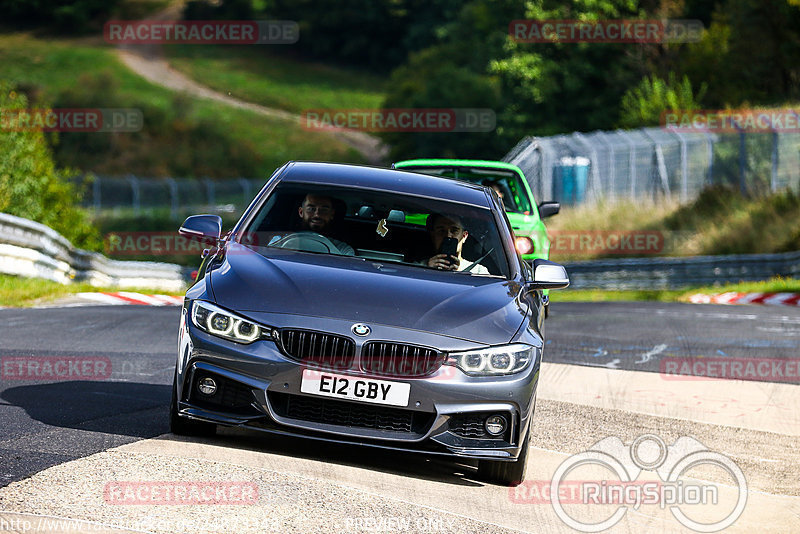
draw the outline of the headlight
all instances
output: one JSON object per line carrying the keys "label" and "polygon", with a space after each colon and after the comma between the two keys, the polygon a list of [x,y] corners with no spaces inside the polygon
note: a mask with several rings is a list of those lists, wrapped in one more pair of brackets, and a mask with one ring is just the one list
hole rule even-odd
{"label": "headlight", "polygon": [[481,350],[449,354],[445,363],[457,367],[470,376],[492,376],[513,374],[521,371],[528,367],[536,358],[538,349],[534,346],[519,343],[515,344],[493,347]]}
{"label": "headlight", "polygon": [[523,236],[515,238],[515,245],[518,252],[522,255],[530,254],[534,252],[535,247],[533,241],[529,237]]}
{"label": "headlight", "polygon": [[209,303],[195,300],[192,304],[192,323],[202,330],[216,336],[243,344],[248,344],[260,338],[270,336],[272,331],[267,328],[260,326]]}

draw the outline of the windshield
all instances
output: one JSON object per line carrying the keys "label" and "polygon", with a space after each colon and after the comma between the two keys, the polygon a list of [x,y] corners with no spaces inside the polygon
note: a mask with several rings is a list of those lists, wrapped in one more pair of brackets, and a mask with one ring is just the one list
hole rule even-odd
{"label": "windshield", "polygon": [[343,187],[323,187],[307,184],[280,184],[270,195],[240,238],[241,242],[268,257],[277,249],[287,249],[301,252],[353,257],[408,265],[421,268],[449,271],[455,275],[496,276],[509,277],[509,266],[494,217],[489,209],[425,198]]}
{"label": "windshield", "polygon": [[526,191],[522,185],[518,174],[512,171],[474,167],[452,166],[430,167],[415,167],[402,167],[403,170],[408,170],[420,173],[446,177],[490,187],[499,195],[507,211],[528,214],[532,212],[531,202]]}

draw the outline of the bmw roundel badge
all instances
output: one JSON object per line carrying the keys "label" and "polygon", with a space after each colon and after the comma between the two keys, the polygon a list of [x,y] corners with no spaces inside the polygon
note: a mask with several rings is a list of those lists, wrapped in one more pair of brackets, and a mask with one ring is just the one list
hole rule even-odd
{"label": "bmw roundel badge", "polygon": [[370,327],[364,324],[360,323],[355,323],[351,328],[352,332],[356,335],[361,336],[365,336],[369,335],[371,331]]}

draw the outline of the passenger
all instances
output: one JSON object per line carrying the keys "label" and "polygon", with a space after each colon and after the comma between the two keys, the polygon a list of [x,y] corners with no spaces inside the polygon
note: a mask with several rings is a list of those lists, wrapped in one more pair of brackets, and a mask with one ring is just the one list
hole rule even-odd
{"label": "passenger", "polygon": [[506,198],[505,194],[504,189],[500,182],[492,180],[487,179],[481,184],[489,187],[495,191],[499,197],[504,207],[508,211],[515,211],[511,204],[510,199]]}
{"label": "passenger", "polygon": [[298,214],[301,220],[301,226],[303,230],[317,233],[323,235],[333,243],[342,254],[351,256],[355,254],[353,247],[345,243],[330,236],[333,224],[334,218],[336,214],[332,197],[308,193],[298,209]]}
{"label": "passenger", "polygon": [[492,181],[487,181],[483,184],[489,187],[495,191],[501,200],[505,199],[504,198],[504,193],[501,187],[498,182]]}
{"label": "passenger", "polygon": [[[441,250],[442,244],[447,236],[457,240],[456,249],[456,256],[449,256],[445,254],[436,254],[428,259],[425,263],[428,267],[444,270],[465,271],[473,262],[462,258],[462,247],[469,234],[459,217],[453,215],[435,214],[429,214],[426,224],[431,240],[436,251]],[[475,274],[490,274],[484,265],[476,264],[468,271]]]}

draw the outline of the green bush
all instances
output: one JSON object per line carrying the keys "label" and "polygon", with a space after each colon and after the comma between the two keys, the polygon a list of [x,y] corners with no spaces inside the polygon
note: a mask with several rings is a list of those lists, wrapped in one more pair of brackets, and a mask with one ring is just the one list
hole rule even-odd
{"label": "green bush", "polygon": [[643,78],[638,86],[628,91],[622,98],[620,126],[624,128],[637,128],[662,124],[662,115],[667,111],[683,112],[700,109],[700,103],[706,91],[706,86],[702,85],[697,94],[694,93],[689,79],[686,75],[679,81],[674,73],[670,73],[666,81],[659,78],[655,75]]}
{"label": "green bush", "polygon": [[[49,226],[63,235],[77,246],[94,250],[102,250],[99,232],[90,223],[86,213],[78,207],[81,195],[67,179],[70,172],[60,172],[56,170],[51,153],[43,133],[36,130],[14,131],[13,124],[5,123],[0,126],[0,194],[0,211],[33,220]],[[24,94],[16,92],[11,85],[0,81],[0,115],[7,111],[12,118],[13,112],[28,109],[28,101]]]}

